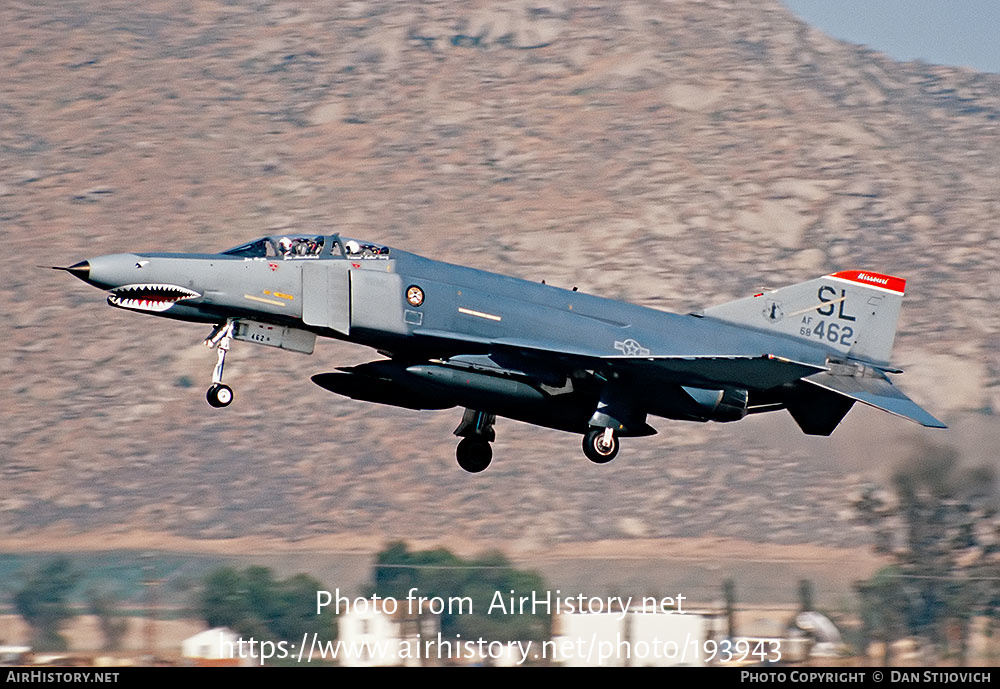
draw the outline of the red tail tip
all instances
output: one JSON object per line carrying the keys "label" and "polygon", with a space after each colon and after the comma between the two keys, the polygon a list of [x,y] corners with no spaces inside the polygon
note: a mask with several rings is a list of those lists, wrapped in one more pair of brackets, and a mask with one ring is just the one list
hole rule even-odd
{"label": "red tail tip", "polygon": [[861,270],[849,270],[835,273],[827,276],[833,278],[853,282],[901,294],[905,293],[905,279],[893,276],[886,275],[871,271]]}

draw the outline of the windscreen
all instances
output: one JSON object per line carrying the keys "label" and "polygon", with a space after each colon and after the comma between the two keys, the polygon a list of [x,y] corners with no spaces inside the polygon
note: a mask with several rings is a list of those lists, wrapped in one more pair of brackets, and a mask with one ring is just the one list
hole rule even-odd
{"label": "windscreen", "polygon": [[223,254],[251,258],[263,258],[277,256],[274,245],[270,238],[262,238],[251,242],[235,247],[222,252]]}

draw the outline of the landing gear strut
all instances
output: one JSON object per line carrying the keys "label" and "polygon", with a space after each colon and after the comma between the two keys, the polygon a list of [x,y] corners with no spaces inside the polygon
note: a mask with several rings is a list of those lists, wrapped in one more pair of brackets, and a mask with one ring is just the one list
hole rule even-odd
{"label": "landing gear strut", "polygon": [[601,464],[609,462],[615,458],[620,448],[619,439],[612,428],[593,427],[585,434],[583,440],[583,451],[587,458],[594,463]]}
{"label": "landing gear strut", "polygon": [[478,473],[484,470],[490,465],[492,458],[492,449],[490,443],[495,440],[495,432],[493,426],[495,422],[495,415],[466,408],[462,421],[453,433],[462,438],[456,450],[456,457],[461,468],[470,473]]}
{"label": "landing gear strut", "polygon": [[222,383],[223,372],[226,354],[229,349],[233,335],[234,323],[231,319],[224,324],[217,326],[204,342],[207,347],[216,347],[218,351],[218,359],[213,374],[213,384],[208,390],[206,396],[208,402],[212,407],[220,408],[229,406],[233,400],[233,392],[230,387]]}

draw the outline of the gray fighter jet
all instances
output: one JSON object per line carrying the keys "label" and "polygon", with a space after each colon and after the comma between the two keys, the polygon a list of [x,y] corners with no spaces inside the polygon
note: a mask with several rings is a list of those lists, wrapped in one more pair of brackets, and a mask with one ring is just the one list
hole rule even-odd
{"label": "gray fighter jet", "polygon": [[865,270],[844,271],[706,309],[703,313],[679,315],[430,259],[374,243],[333,236],[290,235],[262,238],[217,254],[140,253],[100,256],[62,269],[110,293],[106,301],[116,308],[215,325],[205,344],[219,350],[208,401],[214,407],[226,407],[234,400],[231,388],[222,382],[226,354],[233,339],[311,354],[317,334],[372,347],[386,358],[311,377],[322,388],[355,399],[413,409],[466,408],[455,435],[461,437],[457,452],[459,466],[470,472],[483,471],[491,462],[497,415],[582,435],[584,453],[592,462],[605,463],[617,456],[620,437],[654,435],[648,416],[693,421],[737,421],[751,414],[787,409],[805,434],[829,435],[857,401],[930,427],[946,427],[895,388],[886,375],[902,372],[889,363],[905,283],[902,279]]}

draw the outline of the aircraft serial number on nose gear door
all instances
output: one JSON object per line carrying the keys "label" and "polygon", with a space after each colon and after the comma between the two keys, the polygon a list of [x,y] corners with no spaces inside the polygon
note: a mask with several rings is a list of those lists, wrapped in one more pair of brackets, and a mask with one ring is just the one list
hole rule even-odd
{"label": "aircraft serial number on nose gear door", "polygon": [[314,333],[284,326],[277,326],[264,323],[246,320],[242,320],[238,323],[233,335],[235,339],[308,354],[312,353],[316,337]]}

